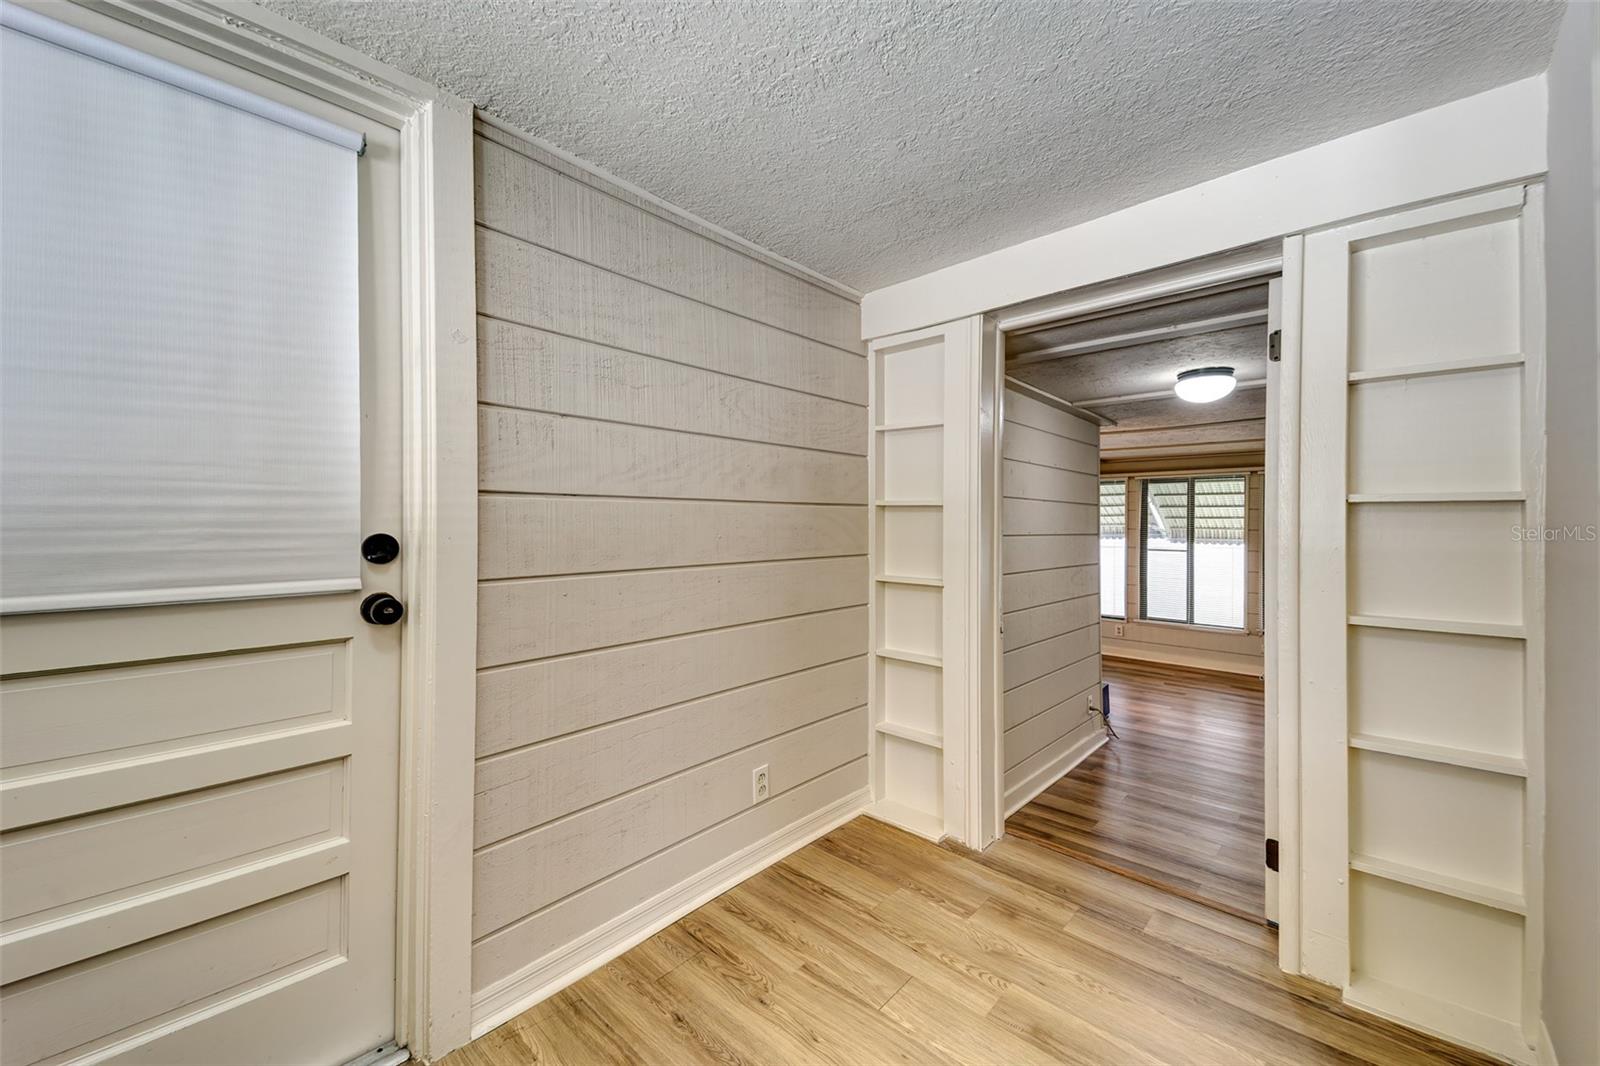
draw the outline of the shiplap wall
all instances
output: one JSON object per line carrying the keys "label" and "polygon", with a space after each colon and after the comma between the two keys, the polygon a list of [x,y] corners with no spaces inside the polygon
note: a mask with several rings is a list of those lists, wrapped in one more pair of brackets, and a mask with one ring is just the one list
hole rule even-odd
{"label": "shiplap wall", "polygon": [[1139,538],[1143,520],[1140,480],[1127,477],[1127,620],[1106,619],[1102,623],[1102,650],[1105,655],[1259,676],[1263,673],[1262,548],[1264,525],[1264,474],[1258,470],[1247,472],[1246,546],[1247,550],[1246,629],[1238,630],[1139,620]]}
{"label": "shiplap wall", "polygon": [[[866,365],[855,301],[481,122],[476,140],[480,426],[480,561],[473,979],[477,1002],[537,973],[552,954],[785,827],[865,790],[867,775]],[[772,799],[752,804],[752,770],[769,764]]]}
{"label": "shiplap wall", "polygon": [[1094,713],[1100,682],[1098,512],[1098,426],[1008,388],[1005,393],[1002,439],[1002,550],[1003,754],[1005,807],[1009,812],[1059,775],[1064,762],[1104,734]]}

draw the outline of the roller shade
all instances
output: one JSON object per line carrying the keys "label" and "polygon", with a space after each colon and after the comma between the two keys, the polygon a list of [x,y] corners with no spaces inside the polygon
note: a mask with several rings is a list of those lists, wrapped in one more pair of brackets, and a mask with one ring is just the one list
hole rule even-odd
{"label": "roller shade", "polygon": [[359,588],[360,406],[357,168],[362,135],[14,6],[0,6],[0,611],[19,612],[328,592]]}

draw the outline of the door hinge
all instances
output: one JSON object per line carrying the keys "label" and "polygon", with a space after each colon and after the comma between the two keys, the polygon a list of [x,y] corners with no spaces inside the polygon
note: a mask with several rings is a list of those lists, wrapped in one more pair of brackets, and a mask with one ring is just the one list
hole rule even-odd
{"label": "door hinge", "polygon": [[1265,864],[1267,869],[1274,872],[1279,871],[1279,840],[1270,838],[1265,841]]}
{"label": "door hinge", "polygon": [[1278,363],[1281,359],[1281,329],[1276,329],[1269,332],[1269,348],[1268,353],[1269,361]]}

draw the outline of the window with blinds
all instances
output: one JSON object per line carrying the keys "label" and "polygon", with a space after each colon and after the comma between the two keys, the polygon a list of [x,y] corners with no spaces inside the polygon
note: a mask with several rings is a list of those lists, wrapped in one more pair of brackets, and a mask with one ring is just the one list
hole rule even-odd
{"label": "window with blinds", "polygon": [[1119,479],[1101,481],[1099,485],[1099,551],[1100,599],[1102,616],[1118,619],[1126,619],[1127,558],[1126,481]]}
{"label": "window with blinds", "polygon": [[1140,539],[1141,618],[1234,629],[1244,629],[1248,559],[1246,543],[1246,479],[1244,475],[1145,480],[1141,491],[1144,522]]}

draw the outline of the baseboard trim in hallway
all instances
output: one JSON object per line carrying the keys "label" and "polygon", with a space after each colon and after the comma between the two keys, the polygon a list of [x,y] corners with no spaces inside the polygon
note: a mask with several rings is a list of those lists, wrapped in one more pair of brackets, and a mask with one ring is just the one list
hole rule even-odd
{"label": "baseboard trim in hallway", "polygon": [[1063,776],[1071,771],[1106,743],[1107,736],[1103,728],[1096,727],[1088,734],[1068,746],[1048,764],[1033,775],[1019,783],[1004,797],[1005,817],[1009,817],[1035,798]]}
{"label": "baseboard trim in hallway", "polygon": [[550,954],[474,996],[472,1034],[475,1040],[638,945],[685,915],[855,817],[865,808],[871,796],[864,788],[773,833],[758,842],[648,900],[609,923]]}

